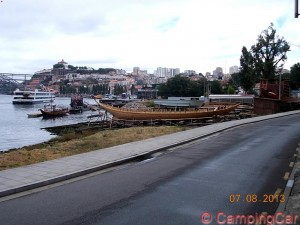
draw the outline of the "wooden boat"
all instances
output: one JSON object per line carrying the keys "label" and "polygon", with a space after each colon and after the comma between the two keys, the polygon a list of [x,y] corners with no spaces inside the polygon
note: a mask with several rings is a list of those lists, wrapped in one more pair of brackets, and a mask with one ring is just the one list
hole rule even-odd
{"label": "wooden boat", "polygon": [[47,118],[53,117],[51,118],[55,117],[58,117],[68,115],[69,111],[69,109],[65,107],[56,107],[56,105],[52,105],[52,104],[48,106],[45,105],[44,108],[40,109],[41,112],[43,117],[49,117]]}
{"label": "wooden boat", "polygon": [[153,109],[126,109],[114,107],[103,103],[97,102],[101,107],[118,119],[131,120],[159,120],[168,119],[172,120],[183,119],[193,119],[205,117],[211,117],[217,115],[224,115],[229,113],[237,108],[239,104],[225,103],[216,103],[203,107],[196,109],[185,109],[185,111],[178,111],[163,109],[157,109],[159,110]]}

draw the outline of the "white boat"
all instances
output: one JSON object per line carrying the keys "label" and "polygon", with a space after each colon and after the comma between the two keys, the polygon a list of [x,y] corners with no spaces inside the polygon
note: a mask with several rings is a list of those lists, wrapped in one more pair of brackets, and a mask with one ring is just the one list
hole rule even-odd
{"label": "white boat", "polygon": [[30,104],[43,103],[47,103],[53,101],[55,98],[55,93],[53,92],[47,91],[43,91],[36,89],[34,90],[36,91],[23,91],[16,89],[18,90],[14,91],[13,100],[12,99],[13,104]]}

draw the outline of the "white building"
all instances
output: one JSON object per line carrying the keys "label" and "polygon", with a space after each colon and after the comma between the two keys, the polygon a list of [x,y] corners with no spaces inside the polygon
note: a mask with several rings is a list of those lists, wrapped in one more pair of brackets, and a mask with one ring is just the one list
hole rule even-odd
{"label": "white building", "polygon": [[169,69],[170,73],[169,71],[170,75],[170,77],[173,77],[179,74],[180,74],[180,69],[178,68],[171,68]]}
{"label": "white building", "polygon": [[133,70],[132,74],[137,75],[139,74],[140,68],[138,67],[134,67]]}
{"label": "white building", "polygon": [[187,77],[188,76],[195,75],[196,73],[196,71],[192,70],[185,70],[184,73]]}
{"label": "white building", "polygon": [[158,67],[156,71],[155,69],[155,76],[158,77],[168,77],[168,68],[164,67]]}
{"label": "white building", "polygon": [[116,69],[116,74],[119,75],[126,75],[126,71],[122,69]]}

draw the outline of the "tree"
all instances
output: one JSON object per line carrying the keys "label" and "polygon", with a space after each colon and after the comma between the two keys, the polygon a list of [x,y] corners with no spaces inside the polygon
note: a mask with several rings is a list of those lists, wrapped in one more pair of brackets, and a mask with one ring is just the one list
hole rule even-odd
{"label": "tree", "polygon": [[119,95],[125,92],[126,92],[125,88],[123,88],[125,87],[119,84],[116,84],[114,87],[114,95]]}
{"label": "tree", "polygon": [[235,76],[235,81],[239,80],[240,85],[246,92],[251,92],[256,83],[262,78],[267,79],[274,79],[277,74],[281,71],[285,62],[287,58],[286,54],[290,49],[290,47],[283,37],[280,38],[276,33],[272,23],[267,29],[266,29],[258,36],[257,43],[251,47],[249,52],[246,47],[242,47],[242,54],[240,58],[240,70],[238,80]]}
{"label": "tree", "polygon": [[243,47],[242,50],[242,54],[240,58],[240,66],[239,79],[238,79],[235,77],[236,80],[239,80],[240,86],[247,92],[251,92],[254,87],[256,83],[259,80],[258,75],[255,71],[254,60],[254,58],[252,54],[248,51],[246,47]]}
{"label": "tree", "polygon": [[227,94],[235,94],[235,88],[233,86],[229,85],[227,88]]}
{"label": "tree", "polygon": [[298,64],[294,64],[291,68],[290,77],[291,88],[293,89],[297,89],[300,88],[300,63],[296,63]]}
{"label": "tree", "polygon": [[240,85],[241,87],[240,82],[240,73],[233,73],[232,75],[231,73],[231,78],[229,79],[228,84],[232,86],[237,89]]}
{"label": "tree", "polygon": [[223,94],[222,86],[221,85],[219,81],[217,80],[215,80],[211,82],[211,94]]}
{"label": "tree", "polygon": [[100,74],[108,74],[110,72],[115,72],[116,70],[112,68],[100,68],[96,71]]}
{"label": "tree", "polygon": [[178,75],[174,76],[176,77],[171,78],[165,83],[160,85],[158,89],[158,95],[162,96],[164,98],[171,97],[187,97],[200,96],[204,94],[204,90],[205,82],[207,82],[205,78],[202,78],[198,81],[193,81],[188,78],[189,77],[185,77]]}
{"label": "tree", "polygon": [[136,95],[138,90],[136,89],[134,84],[133,83],[130,89],[131,93],[131,95]]}
{"label": "tree", "polygon": [[76,67],[72,65],[68,65],[68,68],[72,70],[76,70]]}
{"label": "tree", "polygon": [[55,64],[53,66],[54,69],[63,68],[64,68],[64,65],[59,63]]}
{"label": "tree", "polygon": [[281,71],[285,62],[287,58],[287,53],[290,49],[290,46],[284,38],[277,35],[272,23],[267,29],[266,29],[258,36],[257,43],[251,47],[251,51],[253,58],[254,62],[255,71],[261,78],[270,79],[274,78],[277,73]]}
{"label": "tree", "polygon": [[166,98],[167,97],[173,96],[175,97],[186,96],[186,91],[190,80],[189,78],[178,75],[175,76],[175,77],[168,79],[166,83],[162,84],[159,86],[158,95],[159,95]]}

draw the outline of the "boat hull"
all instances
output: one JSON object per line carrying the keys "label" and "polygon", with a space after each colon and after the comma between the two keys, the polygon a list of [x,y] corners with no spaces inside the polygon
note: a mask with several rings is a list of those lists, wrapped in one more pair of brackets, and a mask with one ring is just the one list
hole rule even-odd
{"label": "boat hull", "polygon": [[59,117],[68,115],[68,111],[69,112],[67,109],[63,109],[58,111],[49,111],[42,109],[40,109],[41,112],[43,117],[53,118],[54,117]]}
{"label": "boat hull", "polygon": [[15,104],[25,104],[29,105],[36,104],[48,103],[52,101],[50,100],[31,100],[19,99],[17,100],[13,100],[12,103]]}
{"label": "boat hull", "polygon": [[158,111],[143,111],[131,109],[122,109],[107,105],[102,103],[98,103],[101,107],[113,115],[116,119],[133,120],[171,120],[200,118],[205,117],[210,117],[218,115],[224,115],[229,113],[237,108],[239,104],[231,104],[227,106],[224,106],[224,103],[206,107],[199,108],[198,110],[174,111],[166,110],[162,109]]}

